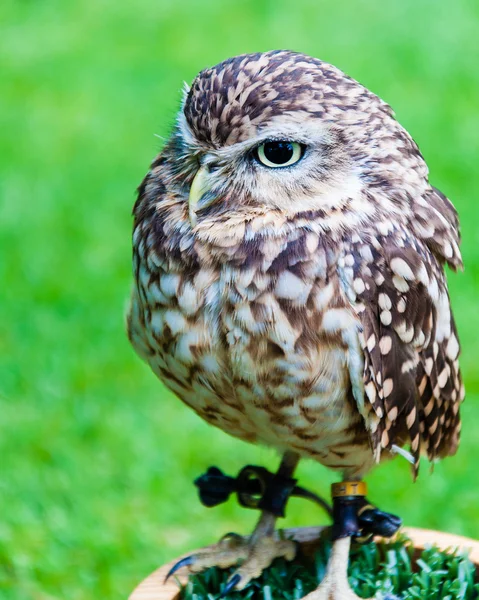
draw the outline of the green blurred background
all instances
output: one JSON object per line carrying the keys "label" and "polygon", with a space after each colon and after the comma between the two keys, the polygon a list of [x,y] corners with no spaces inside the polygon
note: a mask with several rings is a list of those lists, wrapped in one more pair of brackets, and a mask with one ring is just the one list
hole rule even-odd
{"label": "green blurred background", "polygon": [[[430,166],[432,182],[454,200],[462,219],[466,273],[450,277],[451,292],[463,344],[462,362],[468,394],[464,409],[463,443],[458,456],[436,466],[433,476],[425,463],[418,482],[412,485],[408,466],[402,459],[378,468],[369,478],[372,500],[403,516],[407,524],[479,536],[478,468],[479,378],[476,366],[478,353],[479,189],[479,5],[476,0],[395,0],[387,2],[356,0],[254,0],[235,2],[138,0],[134,3],[109,0],[3,0],[0,7],[0,241],[1,245],[0,282],[0,599],[123,599],[153,568],[182,552],[213,541],[227,531],[249,532],[257,515],[232,503],[208,511],[198,503],[191,480],[212,463],[233,474],[248,461],[274,468],[278,458],[269,450],[247,446],[208,426],[168,393],[132,352],[124,335],[123,317],[130,286],[130,213],[137,186],[151,161],[171,128],[183,85],[201,69],[238,53],[280,48],[300,50],[336,64],[392,104],[400,120],[418,142]],[[319,509],[293,500],[283,525],[308,525],[325,522]],[[298,473],[303,483],[327,495],[332,475],[319,465],[304,462]]]}

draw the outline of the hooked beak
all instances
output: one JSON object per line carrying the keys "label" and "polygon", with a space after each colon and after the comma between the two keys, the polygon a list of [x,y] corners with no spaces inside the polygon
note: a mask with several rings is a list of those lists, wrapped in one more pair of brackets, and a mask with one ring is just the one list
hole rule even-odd
{"label": "hooked beak", "polygon": [[209,169],[205,166],[201,166],[193,180],[190,189],[188,205],[189,211],[189,218],[192,228],[196,225],[197,220],[196,213],[199,208],[204,208],[213,202],[213,198],[212,200],[200,202],[205,193],[209,191],[210,187],[208,181]]}

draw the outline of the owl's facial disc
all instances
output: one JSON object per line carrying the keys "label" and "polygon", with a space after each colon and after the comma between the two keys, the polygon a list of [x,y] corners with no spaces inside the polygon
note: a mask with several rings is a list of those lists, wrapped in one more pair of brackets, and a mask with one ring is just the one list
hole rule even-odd
{"label": "owl's facial disc", "polygon": [[[427,178],[427,170],[422,163],[416,168],[411,168],[411,156],[416,156],[417,149],[395,120],[391,108],[368,90],[333,66],[305,55],[287,51],[273,51],[234,57],[200,73],[186,91],[178,117],[178,125],[168,152],[171,179],[182,202],[189,205],[190,219],[207,228],[219,217],[238,223],[255,212],[279,211],[289,217],[310,213],[326,227],[340,230],[353,229],[357,224],[375,220],[380,210],[400,214],[406,181],[408,186],[407,197]],[[378,199],[370,202],[371,193]]]}
{"label": "owl's facial disc", "polygon": [[308,211],[324,211],[339,210],[346,204],[360,195],[361,182],[358,171],[347,151],[347,147],[341,128],[315,117],[305,119],[293,111],[274,117],[255,129],[246,139],[229,144],[214,144],[200,141],[182,115],[179,120],[179,131],[183,150],[177,170],[184,173],[190,187],[187,198],[190,224],[194,227],[198,221],[207,222],[220,214],[234,216],[249,214],[252,207],[262,210],[280,210],[292,215]]}
{"label": "owl's facial disc", "polygon": [[[197,224],[197,212],[213,204],[217,198],[218,185],[222,178],[221,172],[224,168],[228,172],[231,165],[235,165],[234,170],[241,172],[248,165],[247,171],[262,169],[266,171],[285,171],[295,167],[303,158],[307,148],[307,144],[287,139],[267,139],[260,143],[252,144],[242,144],[241,148],[228,150],[226,154],[218,153],[214,156],[208,153],[204,156],[200,167],[196,173],[191,184],[188,199],[189,219],[192,226]],[[249,173],[243,172],[243,180],[246,181]],[[213,173],[219,169],[220,173]]]}

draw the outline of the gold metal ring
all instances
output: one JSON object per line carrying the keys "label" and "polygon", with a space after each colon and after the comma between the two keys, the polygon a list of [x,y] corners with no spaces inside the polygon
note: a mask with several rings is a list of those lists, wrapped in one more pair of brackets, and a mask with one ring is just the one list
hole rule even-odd
{"label": "gold metal ring", "polygon": [[367,496],[367,484],[362,481],[344,481],[340,483],[336,483],[332,484],[331,489],[331,493],[333,498],[337,497],[356,496]]}

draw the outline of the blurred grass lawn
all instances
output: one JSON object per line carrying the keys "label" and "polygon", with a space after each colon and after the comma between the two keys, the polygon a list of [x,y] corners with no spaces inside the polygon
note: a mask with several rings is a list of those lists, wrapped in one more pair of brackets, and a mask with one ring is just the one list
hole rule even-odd
{"label": "blurred grass lawn", "polygon": [[[199,506],[191,479],[215,462],[233,474],[249,460],[273,468],[278,462],[272,451],[248,446],[208,427],[164,389],[131,351],[124,334],[123,316],[130,285],[130,211],[137,186],[161,143],[153,134],[167,135],[177,109],[183,80],[190,81],[198,70],[237,53],[285,47],[303,51],[336,64],[390,102],[421,148],[430,166],[432,181],[454,200],[462,218],[466,273],[450,277],[451,291],[463,344],[463,366],[468,394],[464,410],[463,445],[457,457],[437,466],[432,477],[426,464],[414,487],[404,460],[382,466],[370,478],[372,500],[405,518],[406,523],[479,536],[478,468],[479,376],[475,365],[478,355],[479,163],[479,4],[474,0],[315,1],[255,0],[237,2],[140,0],[136,2],[35,0],[1,2],[0,183],[1,296],[0,353],[0,599],[124,599],[136,583],[164,560],[214,540],[227,531],[249,532],[257,515],[231,503],[210,511]],[[333,476],[319,465],[304,463],[300,469],[301,481],[326,495]],[[319,524],[324,518],[315,507],[292,500],[285,525]]]}

